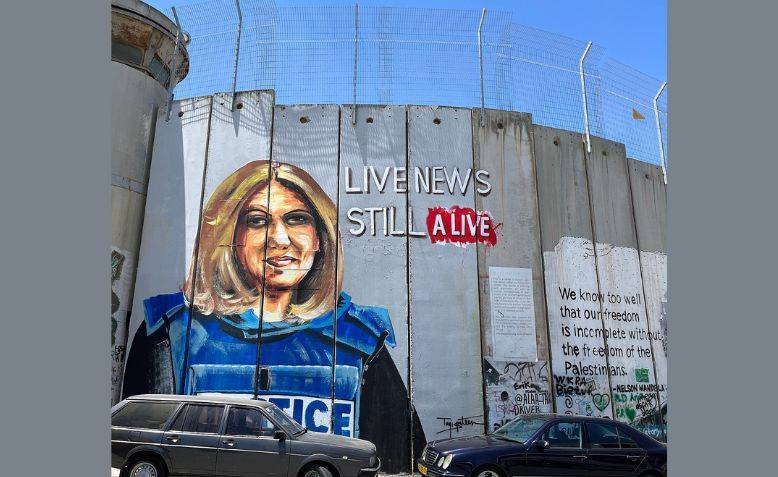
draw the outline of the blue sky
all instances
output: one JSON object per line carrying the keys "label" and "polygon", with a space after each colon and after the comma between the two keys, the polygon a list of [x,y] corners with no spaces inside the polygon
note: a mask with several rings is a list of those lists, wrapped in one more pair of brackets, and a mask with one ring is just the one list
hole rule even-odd
{"label": "blue sky", "polygon": [[[667,79],[667,0],[513,0],[468,0],[360,0],[360,5],[371,5],[471,9],[485,8],[512,12],[514,21],[537,28],[581,40],[590,40],[606,49],[607,55],[660,80]],[[170,7],[199,3],[204,0],[144,0],[172,18]],[[316,4],[327,5],[350,5],[354,2],[339,0],[315,0]],[[276,0],[277,5],[301,5],[314,3],[297,0]]]}

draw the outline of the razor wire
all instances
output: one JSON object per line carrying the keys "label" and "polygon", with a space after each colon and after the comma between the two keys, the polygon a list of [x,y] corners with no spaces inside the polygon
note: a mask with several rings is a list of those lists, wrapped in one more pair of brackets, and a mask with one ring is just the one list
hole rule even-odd
{"label": "razor wire", "polygon": [[[173,89],[177,99],[211,95],[218,92],[240,91],[262,89],[274,89],[277,104],[394,104],[439,105],[472,108],[484,107],[530,113],[535,124],[583,133],[586,128],[582,95],[584,85],[589,134],[624,143],[629,157],[657,165],[667,164],[667,88],[661,89],[663,82],[608,57],[604,48],[594,43],[579,66],[588,42],[559,35],[514,22],[511,12],[488,10],[481,25],[482,10],[466,10],[368,6],[288,6],[278,6],[271,0],[239,0],[228,0],[209,0],[176,8],[187,41],[188,75]],[[479,24],[481,29],[479,59]]]}

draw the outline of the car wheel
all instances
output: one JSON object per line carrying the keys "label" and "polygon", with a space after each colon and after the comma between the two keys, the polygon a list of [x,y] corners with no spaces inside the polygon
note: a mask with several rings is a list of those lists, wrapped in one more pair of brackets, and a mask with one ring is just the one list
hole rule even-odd
{"label": "car wheel", "polygon": [[129,477],[165,477],[164,469],[158,464],[152,460],[143,458],[140,459],[129,466],[129,471],[126,475]]}
{"label": "car wheel", "polygon": [[326,467],[322,465],[312,465],[303,472],[302,477],[333,477],[332,472]]}
{"label": "car wheel", "polygon": [[475,474],[475,477],[502,477],[502,473],[496,470],[496,469],[489,468],[485,468],[480,470]]}

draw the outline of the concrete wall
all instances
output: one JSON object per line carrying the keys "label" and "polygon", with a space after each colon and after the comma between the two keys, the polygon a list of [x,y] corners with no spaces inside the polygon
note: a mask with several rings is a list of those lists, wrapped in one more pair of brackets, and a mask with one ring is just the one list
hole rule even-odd
{"label": "concrete wall", "polygon": [[[662,407],[666,400],[666,363],[662,334],[656,334],[661,308],[662,284],[666,283],[665,256],[655,237],[663,236],[664,219],[657,210],[663,206],[650,205],[664,202],[664,192],[656,186],[657,174],[629,173],[633,168],[643,172],[642,165],[626,158],[623,145],[593,137],[591,154],[586,151],[576,134],[535,126],[535,148],[538,159],[538,177],[549,324],[557,412],[603,415],[626,422],[661,439],[665,433]],[[642,230],[653,249],[643,268],[641,256],[646,255],[638,245],[637,230]],[[659,375],[665,382],[657,386]],[[633,197],[633,189],[642,194]],[[661,358],[656,358],[661,347]]]}
{"label": "concrete wall", "polygon": [[167,93],[157,81],[128,66],[114,62],[112,66],[112,180],[111,184],[112,226],[111,274],[112,304],[111,316],[112,332],[112,403],[118,402],[121,386],[122,367],[127,339],[126,332],[135,276],[144,211],[152,143],[158,109],[164,103]]}
{"label": "concrete wall", "polygon": [[[660,171],[625,158],[623,145],[593,138],[591,155],[585,151],[579,134],[532,125],[530,115],[500,111],[481,111],[445,107],[274,105],[271,92],[239,93],[234,110],[228,94],[176,102],[170,122],[158,121],[131,331],[133,339],[125,375],[124,392],[225,392],[269,399],[314,430],[364,437],[376,443],[386,472],[407,470],[427,440],[481,434],[522,413],[550,411],[608,416],[662,435],[660,405],[666,401],[664,190]],[[269,383],[257,378],[258,366],[269,371]],[[198,296],[218,297],[213,307]]]}
{"label": "concrete wall", "polygon": [[[482,383],[478,300],[477,249],[475,244],[458,246],[451,243],[434,243],[424,236],[413,236],[409,242],[409,282],[411,359],[411,401],[418,413],[427,439],[445,438],[483,432]],[[430,171],[430,181],[456,171],[463,173],[473,168],[470,110],[452,108],[408,107],[408,171]],[[433,208],[451,209],[455,206],[474,209],[476,193],[472,184],[463,193],[461,188],[452,189],[441,184],[430,186],[430,192],[421,187],[409,190],[408,204],[416,224],[420,224]]]}
{"label": "concrete wall", "polygon": [[666,223],[667,203],[666,188],[661,167],[637,161],[628,161],[630,183],[642,280],[646,306],[647,320],[647,328],[651,335],[651,344],[653,351],[655,378],[660,406],[660,424],[666,411],[668,378],[667,377],[667,262]]}
{"label": "concrete wall", "polygon": [[589,294],[599,295],[599,286],[593,242],[592,221],[585,157],[579,134],[554,129],[535,126],[534,133],[546,294],[556,410],[561,412],[612,417],[608,363],[605,353],[605,341],[602,335],[603,323],[600,317],[600,302]]}
{"label": "concrete wall", "polygon": [[[587,166],[596,248],[597,269],[603,315],[602,319],[604,328],[613,332],[605,339],[608,350],[612,404],[615,418],[641,428],[642,419],[657,409],[658,404],[653,362],[652,340],[647,322],[645,293],[643,286],[627,163],[624,145],[598,139],[592,142],[592,151],[587,157]],[[660,433],[661,429],[650,428],[651,433]]]}
{"label": "concrete wall", "polygon": [[[112,187],[111,314],[112,375],[111,392],[111,404],[119,401],[126,350],[128,319],[131,308],[144,215],[150,164],[158,111],[166,108],[168,77],[174,76],[173,81],[180,81],[188,73],[188,55],[184,45],[176,49],[176,28],[174,23],[159,11],[139,0],[113,0],[111,13],[112,73]],[[158,61],[162,62],[168,73],[162,73],[151,65]]]}
{"label": "concrete wall", "polygon": [[[552,411],[547,324],[541,252],[538,201],[531,118],[528,114],[491,110],[486,110],[483,128],[480,124],[481,110],[472,110],[474,148],[474,168],[489,171],[493,189],[486,195],[477,194],[476,209],[489,211],[501,223],[499,239],[495,245],[478,244],[478,269],[484,376],[485,406],[487,429],[492,430],[519,414]],[[527,283],[532,291],[529,321],[534,320],[534,326],[516,326],[509,323],[493,323],[493,317],[502,310],[492,311],[491,295],[497,291],[490,288],[492,267],[514,269],[523,269],[532,280]]]}

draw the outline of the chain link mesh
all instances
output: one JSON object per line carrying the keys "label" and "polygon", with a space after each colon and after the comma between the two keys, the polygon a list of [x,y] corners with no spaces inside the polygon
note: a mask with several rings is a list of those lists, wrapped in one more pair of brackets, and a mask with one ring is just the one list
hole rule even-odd
{"label": "chain link mesh", "polygon": [[[236,90],[274,89],[277,103],[446,105],[473,108],[482,106],[481,65],[483,61],[483,103],[484,107],[532,113],[534,123],[583,133],[584,121],[580,61],[588,42],[557,35],[514,22],[510,12],[487,10],[482,21],[482,10],[429,9],[368,6],[276,6],[272,0],[240,0],[241,18]],[[661,136],[667,161],[667,87],[658,98],[656,111],[653,102],[663,82],[608,57],[604,48],[592,45],[583,63],[590,134],[625,143],[628,157],[655,164],[662,164]],[[239,18],[236,0],[212,0],[177,8],[181,26],[188,36],[189,73],[174,90],[177,99],[231,91],[238,43]],[[481,59],[479,55],[479,24],[481,28]]]}

